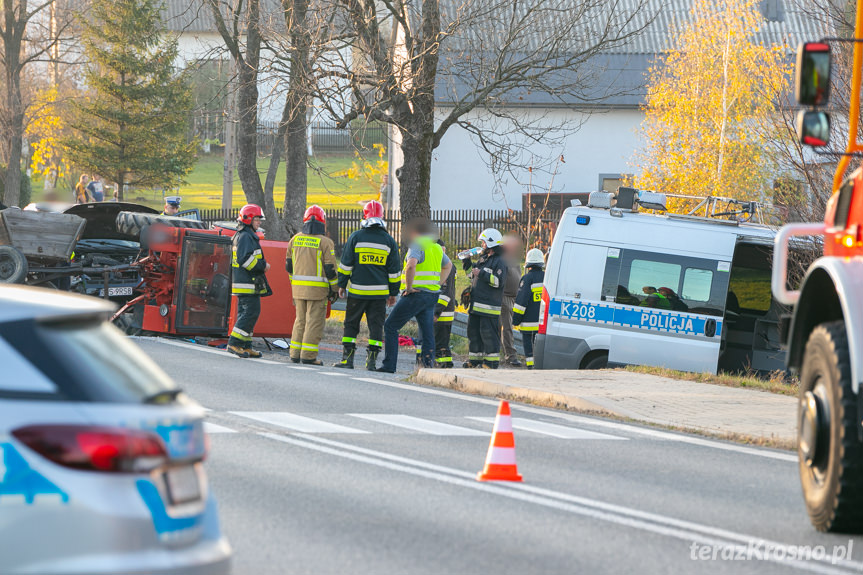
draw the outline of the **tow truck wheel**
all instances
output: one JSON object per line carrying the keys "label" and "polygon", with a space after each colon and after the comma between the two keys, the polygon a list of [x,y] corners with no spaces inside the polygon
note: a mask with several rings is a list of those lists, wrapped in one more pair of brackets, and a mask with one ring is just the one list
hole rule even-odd
{"label": "tow truck wheel", "polygon": [[820,531],[855,533],[863,531],[863,448],[858,438],[856,397],[852,388],[850,360],[844,320],[820,324],[812,332],[807,343],[801,371],[798,416],[798,450],[799,468],[805,501],[812,524]]}

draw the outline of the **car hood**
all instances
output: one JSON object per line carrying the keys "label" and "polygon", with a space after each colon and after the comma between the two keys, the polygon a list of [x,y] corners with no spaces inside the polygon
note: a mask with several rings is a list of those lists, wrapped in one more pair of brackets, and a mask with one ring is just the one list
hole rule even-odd
{"label": "car hood", "polygon": [[116,229],[116,217],[119,212],[124,211],[153,214],[160,212],[147,206],[132,203],[118,202],[100,202],[74,205],[63,212],[76,215],[86,220],[87,224],[85,228],[81,239],[117,239],[138,241],[138,238],[121,233]]}

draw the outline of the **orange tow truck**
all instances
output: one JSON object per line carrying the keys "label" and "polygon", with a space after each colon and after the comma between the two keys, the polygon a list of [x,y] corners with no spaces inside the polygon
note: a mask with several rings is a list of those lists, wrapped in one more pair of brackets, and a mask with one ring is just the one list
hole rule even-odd
{"label": "orange tow truck", "polygon": [[[853,64],[847,144],[840,157],[823,222],[785,225],[775,239],[772,285],[775,299],[794,308],[786,338],[788,368],[799,376],[798,439],[799,471],[805,503],[812,524],[820,531],[855,533],[863,531],[863,330],[863,166],[846,176],[850,161],[863,156],[863,142],[859,141],[860,127],[861,82],[863,78],[863,3],[858,3],[854,39],[830,39],[802,44],[798,50],[796,88],[798,103],[806,108],[797,114],[797,131],[800,142],[819,151],[829,145],[831,128],[830,115],[824,111],[830,96],[831,50],[839,42],[853,44]],[[823,255],[810,265],[798,289],[790,289],[788,277],[788,253],[796,235],[823,238]]]}

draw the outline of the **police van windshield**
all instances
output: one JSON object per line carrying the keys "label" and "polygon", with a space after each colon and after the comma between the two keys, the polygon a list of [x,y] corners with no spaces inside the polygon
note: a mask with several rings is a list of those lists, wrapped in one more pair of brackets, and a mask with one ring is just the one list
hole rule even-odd
{"label": "police van windshield", "polygon": [[604,276],[602,300],[621,304],[719,316],[723,313],[730,263],[706,259],[617,248],[609,250]]}

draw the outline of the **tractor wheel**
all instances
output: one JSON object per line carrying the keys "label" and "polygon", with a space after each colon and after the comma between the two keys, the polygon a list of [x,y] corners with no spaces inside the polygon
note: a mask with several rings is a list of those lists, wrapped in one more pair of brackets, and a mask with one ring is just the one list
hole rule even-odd
{"label": "tractor wheel", "polygon": [[812,331],[806,346],[800,377],[800,399],[798,413],[798,449],[799,469],[805,502],[812,524],[820,531],[855,533],[863,532],[863,446],[858,438],[857,398],[852,388],[849,350],[844,320],[820,324]]}
{"label": "tractor wheel", "polygon": [[25,282],[28,274],[29,266],[25,256],[19,250],[12,246],[2,245],[0,248],[0,283],[17,284],[21,284]]}
{"label": "tractor wheel", "polygon": [[139,237],[142,231],[146,228],[154,224],[159,224],[171,227],[197,229],[207,229],[206,223],[199,220],[195,220],[170,216],[125,211],[117,213],[116,222],[116,227],[119,232],[130,236]]}

